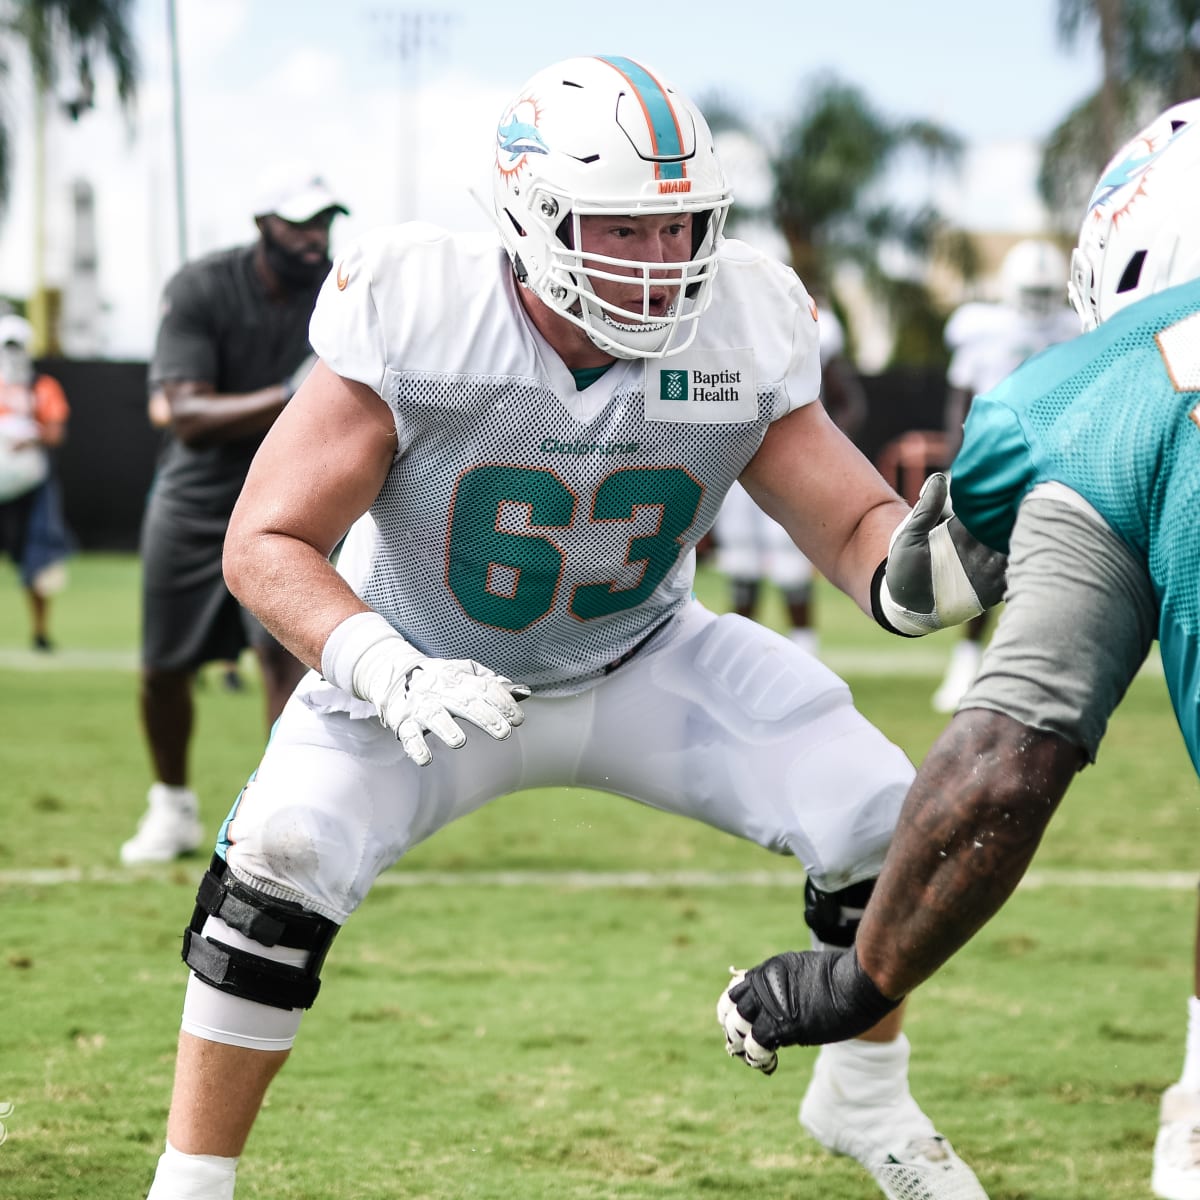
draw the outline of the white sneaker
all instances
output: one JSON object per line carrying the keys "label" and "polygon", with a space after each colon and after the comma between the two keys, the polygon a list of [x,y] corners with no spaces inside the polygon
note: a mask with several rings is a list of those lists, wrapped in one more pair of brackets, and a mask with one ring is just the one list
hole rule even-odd
{"label": "white sneaker", "polygon": [[120,860],[125,865],[168,862],[198,850],[204,838],[204,831],[198,819],[198,800],[189,788],[173,787],[156,781],[148,791],[148,810],[140,819],[136,834],[120,847]]}
{"label": "white sneaker", "polygon": [[1155,1196],[1168,1200],[1200,1200],[1200,1094],[1176,1084],[1167,1089],[1161,1099],[1160,1122],[1154,1149],[1151,1187]]}
{"label": "white sneaker", "polygon": [[870,1172],[887,1200],[987,1200],[987,1196],[970,1167],[962,1161],[913,1099],[907,1084],[908,1041],[902,1034],[894,1043],[874,1044],[858,1041],[823,1047],[798,1115],[802,1126],[829,1151],[853,1158]]}
{"label": "white sneaker", "polygon": [[983,652],[978,643],[964,638],[955,645],[942,682],[932,697],[932,708],[940,713],[952,713],[973,682],[978,672]]}

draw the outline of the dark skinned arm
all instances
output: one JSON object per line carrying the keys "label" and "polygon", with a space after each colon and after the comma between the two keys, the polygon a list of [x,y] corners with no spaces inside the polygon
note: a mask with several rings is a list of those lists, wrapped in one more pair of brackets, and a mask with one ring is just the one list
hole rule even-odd
{"label": "dark skinned arm", "polygon": [[856,943],[860,964],[883,994],[895,998],[906,995],[947,961],[1000,909],[1024,875],[1048,823],[1083,760],[1082,750],[1056,735],[1040,732],[991,710],[967,709],[957,714],[936,741],[921,766],[906,799],[887,857],[862,921]]}
{"label": "dark skinned arm", "polygon": [[857,373],[847,360],[841,355],[834,355],[822,368],[822,400],[833,421],[853,442],[865,424],[868,413],[868,408],[865,391]]}
{"label": "dark skinned arm", "polygon": [[962,444],[964,423],[974,397],[971,391],[964,388],[952,387],[947,390],[944,414],[945,431],[947,438],[946,450],[947,462],[952,461]]}
{"label": "dark skinned arm", "polygon": [[1038,732],[1008,717],[980,708],[958,713],[930,751],[908,792],[889,851],[851,949],[781,953],[736,976],[718,1002],[718,1018],[726,1033],[726,1052],[769,1074],[775,1068],[777,1047],[840,1041],[866,1032],[952,956],[998,911],[1020,881],[1061,798],[1082,761],[1082,751],[1058,736]]}
{"label": "dark skinned arm", "polygon": [[185,444],[197,446],[235,440],[266,431],[282,411],[289,398],[287,389],[280,383],[252,392],[240,394],[218,394],[210,383],[187,380],[166,382],[163,386],[170,412],[170,425],[175,436]]}
{"label": "dark skinned arm", "polygon": [[52,421],[48,422],[38,421],[38,436],[35,442],[49,448],[59,447],[65,440],[66,434],[66,421]]}

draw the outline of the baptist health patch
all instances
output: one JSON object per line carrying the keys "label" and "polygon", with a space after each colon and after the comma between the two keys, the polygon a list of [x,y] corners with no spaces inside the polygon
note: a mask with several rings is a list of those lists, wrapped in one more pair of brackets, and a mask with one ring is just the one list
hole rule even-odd
{"label": "baptist health patch", "polygon": [[719,424],[753,422],[758,416],[758,403],[754,375],[754,358],[752,349],[737,350],[689,351],[665,359],[647,360],[645,368],[645,420],[650,421]]}

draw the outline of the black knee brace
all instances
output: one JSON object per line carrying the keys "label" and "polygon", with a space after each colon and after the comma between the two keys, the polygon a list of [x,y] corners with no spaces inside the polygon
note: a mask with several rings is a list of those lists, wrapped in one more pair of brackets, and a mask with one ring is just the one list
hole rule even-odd
{"label": "black knee brace", "polygon": [[[216,855],[201,881],[191,922],[183,935],[182,958],[200,979],[216,989],[273,1007],[285,1009],[312,1007],[320,987],[319,972],[339,925],[292,902],[271,897],[244,884],[231,873],[223,859]],[[202,933],[208,915],[217,916],[234,929],[264,946],[280,946],[310,951],[304,967],[282,963],[230,946]]]}
{"label": "black knee brace", "polygon": [[805,922],[820,941],[827,945],[845,948],[854,943],[860,921],[875,884],[875,879],[863,881],[833,892],[826,892],[817,888],[809,879],[805,886]]}

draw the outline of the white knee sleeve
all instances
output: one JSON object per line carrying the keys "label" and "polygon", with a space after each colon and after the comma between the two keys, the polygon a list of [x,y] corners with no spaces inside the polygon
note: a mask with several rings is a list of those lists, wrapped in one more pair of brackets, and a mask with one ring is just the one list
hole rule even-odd
{"label": "white knee sleeve", "polygon": [[[193,973],[189,978],[181,1026],[184,1031],[201,1039],[258,1050],[283,1051],[291,1048],[303,1014],[303,1008],[281,1009],[223,992],[202,981]],[[270,960],[303,967],[310,952],[301,948],[266,947],[233,929],[218,917],[209,916],[204,924],[203,935],[213,937],[228,945]]]}

